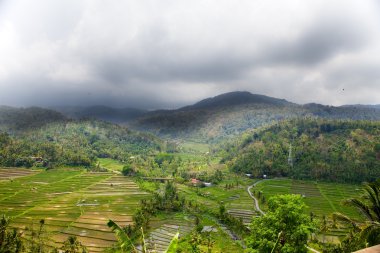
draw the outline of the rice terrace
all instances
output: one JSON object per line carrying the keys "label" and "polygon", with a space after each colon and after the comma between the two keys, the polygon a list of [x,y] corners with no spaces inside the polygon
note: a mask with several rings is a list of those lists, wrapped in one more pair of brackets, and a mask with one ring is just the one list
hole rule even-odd
{"label": "rice terrace", "polygon": [[10,177],[0,182],[1,193],[0,198],[0,207],[6,214],[15,218],[11,225],[22,228],[33,223],[37,227],[39,220],[44,219],[47,232],[53,240],[54,245],[61,243],[69,235],[77,235],[91,252],[101,251],[115,243],[116,239],[114,235],[106,225],[108,219],[112,219],[123,225],[131,224],[131,215],[141,199],[145,198],[147,193],[140,190],[134,182],[121,176],[108,173],[87,173],[83,171],[42,171],[32,174],[25,172],[24,177],[20,174],[18,178],[13,178],[12,169],[1,169],[1,174],[6,176],[8,172]]}
{"label": "rice terrace", "polygon": [[[40,220],[44,220],[49,246],[59,247],[69,235],[77,236],[90,252],[100,252],[113,247],[117,239],[106,223],[110,218],[122,226],[132,224],[132,216],[140,201],[146,198],[151,194],[141,189],[132,179],[113,172],[88,172],[82,169],[40,170],[32,170],[13,168],[1,168],[0,194],[0,207],[6,215],[13,217],[12,226],[24,230],[29,226],[38,227]],[[336,211],[361,219],[360,215],[355,209],[341,205],[342,200],[359,194],[359,186],[284,179],[270,179],[259,182],[251,191],[260,199],[261,208],[266,209],[265,202],[261,199],[268,198],[272,195],[293,193],[303,195],[309,207],[305,212],[312,212],[317,216],[327,215]],[[195,189],[185,185],[179,186],[179,190],[198,203],[212,209],[217,209],[220,201],[224,202],[228,213],[249,225],[251,218],[261,214],[255,210],[252,199],[245,190],[247,186],[257,181],[244,178],[223,181],[232,185],[239,181],[239,186],[223,192],[224,185]],[[147,237],[151,248],[155,248],[159,252],[164,251],[177,231],[181,231],[182,235],[189,234],[194,226],[194,216],[186,216],[180,215],[176,218],[170,217],[153,221]],[[346,230],[336,229],[325,234],[324,238],[333,241],[339,240]],[[211,222],[214,226],[222,231],[227,238],[231,233],[226,227],[217,223]],[[113,160],[107,160],[109,165]],[[113,170],[118,166],[112,165]]]}

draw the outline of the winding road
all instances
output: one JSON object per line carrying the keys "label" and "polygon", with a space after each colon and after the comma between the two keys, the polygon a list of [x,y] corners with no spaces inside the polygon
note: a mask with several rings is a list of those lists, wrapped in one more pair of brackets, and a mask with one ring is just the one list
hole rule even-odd
{"label": "winding road", "polygon": [[258,181],[252,185],[248,187],[247,186],[247,191],[250,196],[254,201],[255,202],[255,206],[256,210],[262,214],[263,215],[265,215],[265,212],[260,209],[258,199],[257,200],[255,196],[254,196],[250,190],[252,190],[250,189],[254,187],[259,183],[263,181],[264,180],[260,180]]}
{"label": "winding road", "polygon": [[[247,191],[250,196],[254,201],[255,202],[255,206],[256,210],[262,214],[263,215],[265,215],[265,212],[260,208],[258,199],[252,194],[251,189],[257,185],[258,184],[262,182],[264,180],[260,180],[247,187]],[[306,245],[306,248],[312,252],[317,253],[322,253],[318,251],[317,250],[310,247]],[[267,179],[265,180],[269,180],[271,179]]]}

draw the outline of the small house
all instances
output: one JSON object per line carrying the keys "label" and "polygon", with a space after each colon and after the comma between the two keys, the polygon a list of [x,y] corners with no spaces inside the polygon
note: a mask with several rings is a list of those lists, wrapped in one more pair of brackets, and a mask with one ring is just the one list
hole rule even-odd
{"label": "small house", "polygon": [[193,178],[191,179],[191,183],[193,186],[197,186],[201,184],[201,181],[195,178]]}

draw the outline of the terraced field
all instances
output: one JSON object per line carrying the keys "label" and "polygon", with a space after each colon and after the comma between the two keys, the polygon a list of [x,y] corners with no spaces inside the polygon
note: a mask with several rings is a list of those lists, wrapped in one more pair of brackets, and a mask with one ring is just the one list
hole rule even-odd
{"label": "terraced field", "polygon": [[40,172],[41,171],[36,170],[24,169],[6,168],[0,168],[0,181],[5,180],[11,180],[16,178],[28,176],[33,175]]}
{"label": "terraced field", "polygon": [[251,221],[253,216],[254,217],[260,215],[254,207],[252,198],[251,198],[245,190],[245,186],[240,193],[229,197],[228,201],[226,201],[226,206],[228,213],[237,218],[241,218],[242,219],[244,223],[248,225]]}
{"label": "terraced field", "polygon": [[294,193],[295,194],[301,194],[304,198],[305,202],[308,206],[307,213],[311,212],[320,217],[323,215],[328,215],[334,212],[339,212],[361,220],[361,215],[353,208],[342,204],[343,200],[361,195],[361,185],[354,185],[331,183],[308,181],[303,181],[287,179],[274,179],[272,180],[264,180],[251,190],[254,191],[261,191],[267,199],[273,195]]}
{"label": "terraced field", "polygon": [[45,219],[46,230],[51,240],[51,245],[58,246],[70,235],[76,235],[83,244],[87,246],[90,252],[99,252],[112,245],[116,240],[115,236],[106,225],[108,219],[112,219],[121,225],[131,224],[132,215],[140,200],[147,197],[147,193],[141,191],[135,183],[128,178],[110,173],[92,173],[76,170],[51,170],[11,180],[0,181],[0,210],[7,215],[13,217],[12,226],[25,229],[25,224],[29,225],[38,223],[40,219]]}
{"label": "terraced field", "polygon": [[[180,238],[185,236],[190,233],[194,226],[194,218],[188,217],[182,217],[182,215],[178,215],[173,217],[172,217],[161,220],[157,220],[156,222],[152,221],[152,227],[150,232],[146,238],[147,248],[156,252],[164,252],[169,245],[174,235],[178,232]],[[142,252],[141,246],[137,248]]]}
{"label": "terraced field", "polygon": [[231,189],[225,189],[225,183],[232,184],[236,182],[232,180],[229,181],[227,180],[219,184],[204,188],[196,188],[183,185],[180,185],[179,188],[186,196],[187,200],[193,200],[197,203],[204,207],[208,207],[209,209],[218,210],[220,203],[223,203],[226,207],[228,213],[237,218],[242,218],[244,223],[249,224],[251,221],[253,216],[257,216],[258,214],[254,207],[252,197],[251,199],[246,190],[247,186],[253,184],[254,180],[252,180],[245,178],[240,178],[240,184],[237,186],[235,186]]}

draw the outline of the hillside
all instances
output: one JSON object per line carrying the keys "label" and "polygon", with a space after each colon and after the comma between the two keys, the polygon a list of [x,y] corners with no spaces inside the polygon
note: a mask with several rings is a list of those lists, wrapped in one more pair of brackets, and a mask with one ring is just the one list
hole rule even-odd
{"label": "hillside", "polygon": [[181,111],[187,110],[204,109],[210,109],[221,108],[239,105],[254,104],[263,104],[271,106],[276,105],[281,106],[290,105],[293,104],[283,99],[279,99],[257,94],[252,94],[248,92],[244,91],[239,91],[235,92],[231,92],[219,95],[211,98],[207,98],[198,102],[193,105],[188,106],[178,109]]}
{"label": "hillside", "polygon": [[38,128],[50,123],[57,122],[64,122],[66,119],[66,117],[60,113],[52,110],[37,107],[21,108],[17,108],[5,106],[0,106],[0,131],[12,132],[12,133],[25,130]]}
{"label": "hillside", "polygon": [[341,107],[352,107],[363,108],[367,108],[376,109],[380,110],[380,104],[372,105],[367,105],[358,104],[354,105],[345,105]]}
{"label": "hillside", "polygon": [[202,100],[194,104],[174,110],[165,110],[147,111],[131,108],[114,108],[106,106],[74,107],[76,106],[56,107],[59,112],[35,107],[29,108],[22,108],[0,107],[0,130],[13,131],[37,128],[52,122],[63,122],[66,118],[77,119],[96,119],[126,125],[133,130],[148,132],[163,138],[176,139],[188,139],[200,142],[216,143],[223,139],[237,136],[247,130],[272,124],[281,120],[306,117],[311,118],[339,119],[348,120],[380,120],[380,110],[375,106],[353,105],[337,107],[312,103],[303,105],[296,104],[285,100],[246,92],[231,92]]}
{"label": "hillside", "polygon": [[313,119],[298,119],[280,122],[268,127],[253,131],[249,131],[242,135],[239,140],[234,142],[240,144],[226,144],[222,149],[222,155],[233,171],[238,172],[251,173],[256,176],[261,176],[265,174],[271,176],[286,176],[298,179],[306,179],[348,182],[355,182],[372,181],[380,177],[380,122],[352,121]]}
{"label": "hillside", "polygon": [[338,107],[315,104],[298,105],[285,100],[243,92],[232,92],[203,100],[193,105],[184,107],[176,110],[156,111],[145,114],[134,121],[129,125],[135,129],[151,132],[162,137],[195,139],[202,142],[214,142],[224,138],[236,136],[248,129],[256,128],[270,124],[285,119],[308,117],[332,119],[359,120],[380,120],[380,110],[371,108],[355,107]]}
{"label": "hillside", "polygon": [[10,135],[0,132],[0,166],[23,166],[30,167],[34,162],[32,157],[41,157],[43,160],[43,166],[49,167],[62,165],[77,166],[94,166],[97,158],[111,158],[121,160],[126,160],[132,155],[138,155],[145,156],[159,152],[163,146],[163,142],[159,139],[149,134],[136,132],[115,124],[93,120],[82,120],[80,121],[68,121],[48,124],[40,128],[21,132],[16,135]]}
{"label": "hillside", "polygon": [[96,106],[83,107],[75,106],[68,106],[54,107],[53,109],[61,113],[70,118],[76,119],[91,118],[103,120],[115,123],[125,123],[135,119],[143,115],[147,111],[134,108],[114,108],[101,105]]}

